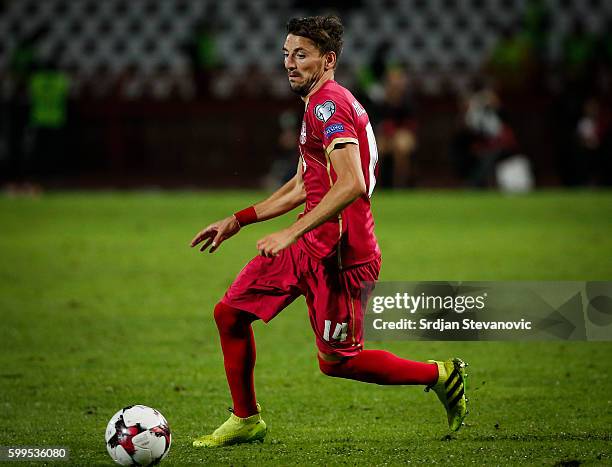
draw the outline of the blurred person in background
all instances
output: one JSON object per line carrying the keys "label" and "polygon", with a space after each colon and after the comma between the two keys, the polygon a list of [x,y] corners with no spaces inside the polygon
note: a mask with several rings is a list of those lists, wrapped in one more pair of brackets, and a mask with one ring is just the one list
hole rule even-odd
{"label": "blurred person in background", "polygon": [[[32,150],[32,133],[29,129],[31,120],[30,113],[31,96],[30,89],[31,77],[37,66],[38,45],[45,38],[48,32],[48,26],[44,23],[18,42],[9,57],[7,78],[2,91],[4,95],[3,102],[5,110],[3,114],[3,132],[5,140],[5,156],[0,171],[3,181],[17,182],[11,188],[19,190],[19,188],[31,171],[30,162]],[[27,191],[27,183],[25,187]]]}
{"label": "blurred person in background", "polygon": [[505,119],[500,98],[496,92],[490,87],[481,82],[476,82],[471,93],[467,96],[462,98],[460,103],[461,107],[459,128],[452,142],[450,153],[451,160],[458,176],[466,182],[468,186],[483,188],[494,184],[492,178],[496,163],[518,152],[518,143],[513,130]]}
{"label": "blurred person in background", "polygon": [[589,97],[583,104],[582,112],[575,129],[575,152],[574,159],[579,179],[582,184],[593,185],[610,185],[611,178],[612,142],[612,131],[610,110],[596,97]]}
{"label": "blurred person in background", "polygon": [[598,41],[596,36],[588,31],[581,19],[577,18],[573,22],[570,34],[563,40],[562,47],[562,64],[568,84],[572,86],[578,86],[582,88],[587,88],[593,85],[593,81],[597,50]]}
{"label": "blurred person in background", "polygon": [[[612,34],[606,29],[599,38],[587,29],[583,21],[577,18],[573,22],[569,33],[562,41],[562,45],[558,74],[559,84],[554,90],[550,119],[553,125],[555,153],[558,171],[563,184],[569,186],[579,186],[596,183],[609,183],[610,160],[609,123],[610,82],[612,78]],[[612,27],[612,19],[606,23]]]}
{"label": "blurred person in background", "polygon": [[211,95],[211,83],[214,78],[215,73],[220,69],[220,62],[217,52],[217,48],[215,20],[217,16],[216,7],[215,3],[210,3],[206,11],[201,20],[197,23],[194,34],[183,46],[183,50],[189,59],[191,66],[194,78],[197,96],[203,99]]}
{"label": "blurred person in background", "polygon": [[392,44],[387,40],[383,40],[376,46],[369,62],[359,70],[357,75],[358,87],[358,96],[368,107],[372,107],[376,103],[380,103],[384,98],[385,91],[383,85],[389,61],[389,53],[392,48]]}
{"label": "blurred person in background", "polygon": [[539,63],[544,63],[548,58],[549,50],[549,39],[551,20],[551,12],[548,7],[547,3],[543,0],[530,0],[526,3],[522,19],[523,28],[531,44],[532,51]]}
{"label": "blurred person in background", "polygon": [[523,29],[520,22],[515,22],[501,27],[501,36],[484,65],[484,72],[494,80],[496,89],[503,94],[515,94],[522,93],[534,86],[537,81],[536,77],[538,72],[537,57],[531,35]]}
{"label": "blurred person in background", "polygon": [[546,72],[549,50],[551,14],[547,4],[544,0],[528,0],[517,20],[508,24],[498,24],[500,37],[485,62],[483,69],[486,75],[490,76],[495,82],[495,88],[502,96],[506,94],[541,93],[546,91]]}
{"label": "blurred person in background", "polygon": [[33,158],[28,164],[30,173],[56,173],[61,170],[67,168],[67,152],[66,129],[68,113],[68,101],[70,86],[70,79],[67,73],[57,67],[53,58],[43,62],[31,75],[28,89],[30,102],[30,110],[29,127],[32,132],[33,142]]}
{"label": "blurred person in background", "polygon": [[373,121],[374,121],[380,161],[380,182],[383,187],[403,188],[415,185],[416,177],[413,156],[417,146],[417,137],[416,133],[417,125],[414,106],[409,90],[409,77],[403,66],[391,66],[384,75],[384,93],[381,100],[373,103]]}

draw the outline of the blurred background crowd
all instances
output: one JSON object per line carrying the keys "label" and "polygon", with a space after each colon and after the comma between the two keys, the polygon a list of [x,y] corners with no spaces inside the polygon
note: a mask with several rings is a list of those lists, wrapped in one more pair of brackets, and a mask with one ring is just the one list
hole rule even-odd
{"label": "blurred background crowd", "polygon": [[340,15],[345,25],[345,44],[335,79],[353,91],[368,111],[376,132],[380,158],[380,185],[388,187],[467,187],[525,191],[540,186],[600,186],[612,184],[612,2],[608,0],[355,0],[349,1],[285,0],[0,0],[0,184],[16,189],[36,187],[275,187],[294,173],[297,161],[296,142],[304,104],[289,91],[281,53],[288,18],[330,12]]}

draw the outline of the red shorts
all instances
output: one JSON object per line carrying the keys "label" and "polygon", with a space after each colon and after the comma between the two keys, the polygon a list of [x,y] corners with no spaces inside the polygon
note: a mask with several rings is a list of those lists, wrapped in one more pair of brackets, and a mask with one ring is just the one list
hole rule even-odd
{"label": "red shorts", "polygon": [[317,347],[322,353],[343,356],[353,356],[363,349],[363,336],[362,281],[375,282],[378,278],[381,262],[380,257],[365,264],[339,270],[336,258],[322,261],[314,260],[305,253],[300,241],[281,251],[278,256],[270,258],[257,256],[246,265],[229,288],[221,301],[227,305],[253,314],[267,323],[291,303],[300,295],[304,295],[308,306],[310,321],[316,336]]}

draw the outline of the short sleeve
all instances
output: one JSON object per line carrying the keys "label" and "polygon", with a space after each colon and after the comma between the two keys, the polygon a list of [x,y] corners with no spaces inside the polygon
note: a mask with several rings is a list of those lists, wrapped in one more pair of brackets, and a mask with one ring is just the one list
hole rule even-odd
{"label": "short sleeve", "polygon": [[358,143],[357,133],[355,128],[354,115],[350,104],[344,99],[339,99],[329,98],[320,103],[315,105],[313,111],[315,117],[319,122],[322,133],[321,137],[326,154],[329,154],[337,144],[346,143]]}

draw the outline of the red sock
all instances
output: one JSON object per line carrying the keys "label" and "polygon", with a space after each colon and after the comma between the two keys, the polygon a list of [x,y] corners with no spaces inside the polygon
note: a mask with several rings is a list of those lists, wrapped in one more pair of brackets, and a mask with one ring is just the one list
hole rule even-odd
{"label": "red sock", "polygon": [[214,308],[214,316],[219,332],[226,374],[233,402],[234,415],[244,418],[257,413],[253,374],[256,357],[255,342],[251,323],[258,318],[253,314],[236,309],[219,302]]}
{"label": "red sock", "polygon": [[322,372],[329,376],[337,377],[384,385],[431,385],[436,383],[438,378],[438,369],[437,364],[417,362],[400,358],[389,352],[380,350],[365,350],[353,357],[337,361],[326,361],[319,357],[319,364]]}

